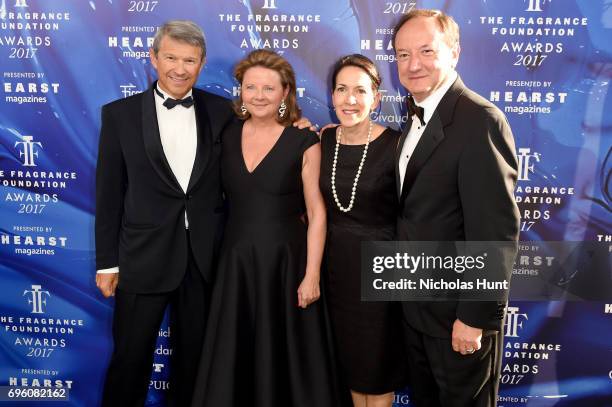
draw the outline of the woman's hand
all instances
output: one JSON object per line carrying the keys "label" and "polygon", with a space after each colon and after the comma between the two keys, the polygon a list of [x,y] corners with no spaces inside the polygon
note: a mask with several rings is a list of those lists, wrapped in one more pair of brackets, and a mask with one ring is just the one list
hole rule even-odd
{"label": "woman's hand", "polygon": [[311,304],[318,300],[320,296],[319,276],[314,276],[311,274],[307,273],[300,285],[297,291],[298,295],[298,306],[305,309]]}

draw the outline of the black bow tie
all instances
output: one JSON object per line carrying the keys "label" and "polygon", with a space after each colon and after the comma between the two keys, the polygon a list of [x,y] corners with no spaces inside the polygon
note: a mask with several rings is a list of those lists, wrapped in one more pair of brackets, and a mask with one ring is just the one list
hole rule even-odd
{"label": "black bow tie", "polygon": [[163,104],[167,109],[171,109],[180,104],[186,108],[188,108],[194,105],[194,100],[192,96],[188,96],[188,97],[182,99],[178,99],[166,98],[165,95],[156,88],[155,89],[156,93],[161,97],[165,99],[163,103]]}
{"label": "black bow tie", "polygon": [[194,104],[194,101],[192,96],[188,96],[188,97],[182,99],[178,99],[166,98],[163,103],[163,104],[167,109],[171,109],[178,105],[182,105],[186,108],[188,108]]}
{"label": "black bow tie", "polygon": [[416,105],[416,104],[413,97],[411,96],[410,96],[406,98],[407,103],[408,111],[410,118],[414,115],[416,115],[420,121],[423,126],[426,124],[424,120],[424,108]]}

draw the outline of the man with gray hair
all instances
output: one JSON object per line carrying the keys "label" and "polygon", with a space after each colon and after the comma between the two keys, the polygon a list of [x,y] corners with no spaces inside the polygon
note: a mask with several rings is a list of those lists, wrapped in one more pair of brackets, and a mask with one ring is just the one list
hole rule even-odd
{"label": "man with gray hair", "polygon": [[169,400],[169,406],[190,406],[204,334],[210,284],[213,279],[213,258],[220,239],[223,215],[219,162],[221,131],[233,116],[229,101],[193,87],[206,60],[206,47],[202,30],[191,21],[169,21],[158,30],[150,54],[151,62],[158,74],[158,80],[145,92],[103,106],[96,183],[96,282],[104,297],[115,296],[113,327],[114,348],[104,387],[103,406],[141,406],[145,403],[153,361],[154,348],[166,307],[170,304],[172,353]]}

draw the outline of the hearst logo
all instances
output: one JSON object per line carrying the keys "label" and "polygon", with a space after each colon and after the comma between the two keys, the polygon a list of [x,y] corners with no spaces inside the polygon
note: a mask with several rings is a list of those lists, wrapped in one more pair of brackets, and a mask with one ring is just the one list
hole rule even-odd
{"label": "hearst logo", "polygon": [[519,148],[519,151],[517,155],[518,163],[518,181],[530,181],[529,175],[534,172],[534,163],[539,162],[541,158],[541,154],[536,152],[531,153],[531,148]]}
{"label": "hearst logo", "polygon": [[27,298],[28,304],[32,306],[31,314],[44,314],[47,303],[46,298],[51,296],[49,292],[45,290],[42,290],[42,285],[32,285],[30,290],[24,290],[23,295]]}
{"label": "hearst logo", "polygon": [[607,314],[612,314],[612,304],[608,303],[609,304],[605,304],[605,307],[604,312]]}
{"label": "hearst logo", "polygon": [[544,4],[552,2],[552,0],[528,0],[528,6],[526,10],[524,11],[533,12],[541,12],[543,11],[542,7]]}
{"label": "hearst logo", "polygon": [[508,307],[507,312],[505,324],[505,337],[518,338],[519,336],[519,332],[523,327],[523,322],[528,321],[528,315],[525,313],[519,313],[519,307]]}
{"label": "hearst logo", "polygon": [[35,158],[38,158],[38,150],[42,148],[42,143],[34,141],[33,136],[23,136],[21,141],[16,141],[14,147],[19,149],[19,155],[23,160],[22,165],[26,167],[32,167],[36,166]]}

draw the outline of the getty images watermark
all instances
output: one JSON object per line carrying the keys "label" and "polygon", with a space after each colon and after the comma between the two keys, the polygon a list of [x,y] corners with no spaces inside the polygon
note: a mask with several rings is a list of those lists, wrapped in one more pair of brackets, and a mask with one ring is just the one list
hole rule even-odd
{"label": "getty images watermark", "polygon": [[449,300],[472,301],[543,300],[607,300],[612,294],[612,283],[611,244],[601,242],[441,242],[374,241],[362,243],[361,258],[362,262],[361,283],[362,301],[445,301]]}

